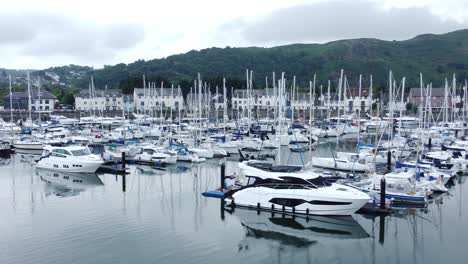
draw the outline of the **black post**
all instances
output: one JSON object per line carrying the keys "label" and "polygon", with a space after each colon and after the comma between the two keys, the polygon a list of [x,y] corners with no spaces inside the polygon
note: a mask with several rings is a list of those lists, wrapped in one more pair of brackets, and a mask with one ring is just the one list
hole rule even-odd
{"label": "black post", "polygon": [[260,203],[257,203],[257,215],[260,215]]}
{"label": "black post", "polygon": [[432,140],[431,136],[428,140],[428,148],[431,149],[432,145]]}
{"label": "black post", "polygon": [[384,177],[381,178],[380,187],[380,207],[381,209],[385,209],[386,206],[385,205],[386,187],[386,181]]}
{"label": "black post", "polygon": [[225,187],[225,163],[222,163],[221,166],[221,189],[222,191]]}
{"label": "black post", "polygon": [[387,153],[387,168],[389,172],[391,169],[391,161],[392,155],[391,157],[391,152],[390,149]]}
{"label": "black post", "polygon": [[384,244],[385,232],[385,216],[381,215],[380,218],[379,235],[379,242],[380,244]]}
{"label": "black post", "polygon": [[220,208],[221,220],[224,221],[225,217],[225,203],[224,199],[220,199]]}
{"label": "black post", "polygon": [[123,150],[122,155],[121,166],[122,170],[125,170],[126,166],[126,152],[124,151]]}
{"label": "black post", "polygon": [[125,192],[126,192],[126,176],[124,173],[122,176],[122,191]]}

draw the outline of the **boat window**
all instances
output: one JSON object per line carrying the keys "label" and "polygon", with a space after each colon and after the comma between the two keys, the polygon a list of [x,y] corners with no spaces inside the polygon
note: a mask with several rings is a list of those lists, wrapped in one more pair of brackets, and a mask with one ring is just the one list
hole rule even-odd
{"label": "boat window", "polygon": [[316,205],[348,205],[352,203],[350,202],[340,202],[332,201],[328,201],[312,200],[314,201],[309,201],[308,203]]}
{"label": "boat window", "polygon": [[302,199],[284,198],[274,198],[269,201],[269,202],[275,204],[283,206],[283,205],[289,207],[294,207],[307,202],[308,201],[306,201]]}
{"label": "boat window", "polygon": [[149,149],[144,149],[143,153],[144,152],[145,152],[149,154],[149,155],[153,155],[154,151],[155,150]]}
{"label": "boat window", "polygon": [[72,152],[74,156],[82,156],[89,155],[92,153],[88,150],[90,149],[84,148],[82,149],[70,151]]}
{"label": "boat window", "polygon": [[332,184],[326,180],[326,178],[320,176],[312,179],[307,180],[309,181],[309,182],[317,186],[318,187],[322,187],[331,186]]}

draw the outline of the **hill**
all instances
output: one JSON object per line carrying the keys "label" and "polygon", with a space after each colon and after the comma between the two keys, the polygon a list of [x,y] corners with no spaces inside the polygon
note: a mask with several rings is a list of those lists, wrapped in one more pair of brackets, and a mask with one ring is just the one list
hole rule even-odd
{"label": "hill", "polygon": [[362,72],[366,81],[371,73],[376,87],[386,87],[388,71],[392,69],[397,79],[406,76],[408,85],[419,86],[419,72],[423,74],[425,82],[432,82],[436,85],[442,85],[446,77],[450,78],[454,72],[460,81],[468,76],[468,30],[461,30],[439,35],[427,34],[402,41],[386,41],[375,39],[355,39],[335,41],[323,44],[296,44],[267,48],[252,47],[238,48],[210,48],[148,61],[141,60],[128,64],[119,64],[98,69],[73,65],[46,69],[33,74],[46,75],[63,85],[87,89],[90,76],[93,75],[97,88],[106,84],[111,88],[122,88],[128,90],[135,86],[141,86],[141,76],[145,74],[148,80],[161,80],[189,87],[199,71],[205,80],[211,81],[212,85],[219,85],[223,76],[230,80],[230,85],[243,86],[245,81],[245,69],[254,69],[254,77],[259,87],[263,87],[265,76],[270,78],[273,71],[278,75],[284,71],[289,79],[296,75],[299,83],[306,86],[316,72],[320,82],[325,83],[327,79],[337,81],[340,69],[344,69],[350,83],[353,87]]}

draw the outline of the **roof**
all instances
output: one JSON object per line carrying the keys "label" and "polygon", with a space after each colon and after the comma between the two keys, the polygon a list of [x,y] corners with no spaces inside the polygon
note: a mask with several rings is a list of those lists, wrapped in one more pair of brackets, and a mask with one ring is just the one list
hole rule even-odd
{"label": "roof", "polygon": [[[102,90],[95,90],[95,96],[98,97],[104,97],[108,96],[111,97],[115,96],[118,97],[122,96],[122,91],[118,89],[106,89]],[[89,98],[89,90],[82,90],[77,97],[88,98]]]}
{"label": "roof", "polygon": [[[266,88],[262,89],[254,89],[250,90],[250,94],[253,96],[266,96],[268,93],[268,96],[273,96],[274,94],[274,93],[272,88]],[[247,95],[247,90],[245,89],[237,89],[233,91],[233,97],[246,97]]]}
{"label": "roof", "polygon": [[[346,89],[345,92],[346,96],[356,97],[359,96],[359,88],[348,88],[350,89]],[[361,88],[361,96],[363,97],[367,97],[369,93],[368,89],[366,88]]]}
{"label": "roof", "polygon": [[156,96],[160,96],[161,92],[161,88],[162,90],[162,95],[165,96],[171,96],[171,93],[175,96],[182,93],[179,87],[169,88],[165,88],[157,87],[152,89],[146,88],[147,89],[141,88],[134,88],[134,95],[141,96],[147,95],[149,96],[153,95]]}
{"label": "roof", "polygon": [[[38,99],[39,97],[42,99],[54,99],[55,101],[56,97],[54,95],[49,92],[45,90],[41,90],[40,93],[37,91],[32,91],[31,94],[31,98],[34,99]],[[29,97],[28,92],[13,92],[12,94],[12,98],[15,99],[28,99]],[[9,94],[5,96],[4,95],[4,100],[8,100],[10,99],[10,95]]]}
{"label": "roof", "polygon": [[[432,88],[432,90],[430,92],[432,97],[444,97],[445,95],[445,88]],[[411,88],[410,90],[409,97],[420,97],[421,95],[421,88]],[[463,93],[463,91],[459,89],[456,89],[456,94],[458,95],[462,95]],[[450,92],[452,92],[452,91],[451,87],[446,89]],[[424,93],[427,91],[423,90],[423,96],[427,95]]]}

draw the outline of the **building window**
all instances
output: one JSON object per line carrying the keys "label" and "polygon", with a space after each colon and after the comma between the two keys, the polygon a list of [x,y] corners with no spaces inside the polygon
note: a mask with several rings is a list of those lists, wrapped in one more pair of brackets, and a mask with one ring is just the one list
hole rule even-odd
{"label": "building window", "polygon": [[46,99],[45,102],[47,104],[49,104],[49,99]]}

